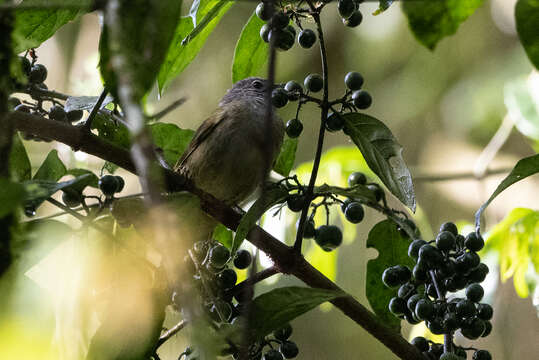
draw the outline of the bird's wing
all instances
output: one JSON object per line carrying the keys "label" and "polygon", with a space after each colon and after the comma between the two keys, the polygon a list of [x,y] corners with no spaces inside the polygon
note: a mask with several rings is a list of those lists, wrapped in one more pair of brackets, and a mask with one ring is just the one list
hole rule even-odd
{"label": "bird's wing", "polygon": [[202,123],[195,133],[193,138],[187,148],[179,159],[174,167],[174,171],[179,171],[180,169],[191,155],[198,147],[202,143],[210,136],[219,124],[223,123],[224,119],[227,117],[227,113],[221,109],[218,109],[208,118]]}

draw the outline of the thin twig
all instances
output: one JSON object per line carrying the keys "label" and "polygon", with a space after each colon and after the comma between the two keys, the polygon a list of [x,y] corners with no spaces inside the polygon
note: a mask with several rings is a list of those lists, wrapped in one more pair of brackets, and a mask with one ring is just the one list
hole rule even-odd
{"label": "thin twig", "polygon": [[162,334],[158,340],[154,350],[155,351],[163,344],[175,335],[185,327],[188,323],[186,320],[181,320],[180,322],[168,330],[163,334]]}
{"label": "thin twig", "polygon": [[177,108],[186,102],[187,98],[186,97],[182,97],[166,107],[164,109],[157,113],[153,115],[149,116],[148,120],[151,121],[158,121],[169,113]]}
{"label": "thin twig", "polygon": [[100,109],[107,95],[108,92],[105,88],[100,95],[97,101],[94,105],[86,121],[85,120],[84,126],[87,131],[91,131],[92,122],[95,117]]}
{"label": "thin twig", "polygon": [[246,287],[251,286],[268,278],[280,272],[274,265],[252,275],[247,279],[237,284],[231,289],[228,291],[232,294],[235,294],[239,293],[245,289]]}
{"label": "thin twig", "polygon": [[495,157],[498,152],[505,143],[509,137],[514,126],[514,121],[509,114],[506,114],[500,126],[480,155],[477,160],[474,168],[474,172],[477,178],[482,178],[487,171],[489,166]]}
{"label": "thin twig", "polygon": [[318,140],[316,152],[313,162],[313,167],[307,189],[305,193],[305,202],[300,217],[294,248],[297,253],[301,253],[304,228],[316,181],[322,153],[325,133],[325,125],[329,107],[328,102],[328,68],[327,57],[322,26],[321,24],[320,15],[311,0],[306,0],[313,13],[312,15],[316,23],[317,27],[319,42],[322,64],[323,90],[323,96],[321,105],[321,116]]}
{"label": "thin twig", "polygon": [[480,180],[490,176],[508,173],[513,169],[508,167],[507,168],[491,169],[493,170],[487,169],[479,178],[475,171],[459,172],[443,174],[421,174],[414,176],[414,182],[440,182],[444,181],[467,180]]}

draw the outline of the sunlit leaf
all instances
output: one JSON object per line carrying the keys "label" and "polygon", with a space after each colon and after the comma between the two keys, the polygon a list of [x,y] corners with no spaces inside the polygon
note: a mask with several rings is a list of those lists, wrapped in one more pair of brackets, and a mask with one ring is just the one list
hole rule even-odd
{"label": "sunlit leaf", "polygon": [[214,239],[225,246],[229,249],[231,249],[233,244],[233,239],[234,237],[233,232],[220,223],[214,230],[212,238]]}
{"label": "sunlit leaf", "polygon": [[57,150],[51,150],[44,161],[39,168],[35,175],[34,174],[33,180],[42,180],[51,181],[55,182],[65,175],[67,170],[63,162],[59,159]]}
{"label": "sunlit leaf", "polygon": [[282,327],[294,319],[323,303],[345,295],[344,293],[332,290],[298,287],[281,287],[268,292],[255,298],[252,303],[251,316],[254,333],[254,337],[258,339],[268,334],[272,331]]}
{"label": "sunlit leaf", "polygon": [[68,188],[80,194],[87,186],[95,187],[93,188],[98,188],[98,177],[94,173],[89,170],[83,169],[71,169],[66,172],[66,175],[71,175],[76,178],[86,175],[86,176]]}
{"label": "sunlit leaf", "polygon": [[117,123],[108,115],[101,113],[97,113],[92,123],[92,129],[97,130],[98,136],[116,145],[126,149],[130,148],[130,138],[129,131],[125,125]]}
{"label": "sunlit leaf", "polygon": [[348,113],[343,116],[345,120],[345,131],[359,148],[367,163],[371,169],[382,181],[391,192],[404,204],[414,211],[416,206],[414,190],[411,176],[402,156],[402,147],[396,140],[389,129],[380,121],[368,115],[359,113]]}
{"label": "sunlit leaf", "polygon": [[[257,75],[261,67],[267,60],[268,44],[261,39],[260,32],[260,28],[265,23],[254,14],[249,19],[242,31],[239,39],[236,45],[235,50],[232,69],[232,81],[235,82],[248,77]],[[292,140],[287,138],[285,142]]]}
{"label": "sunlit leaf", "polygon": [[12,179],[19,182],[31,179],[31,164],[29,159],[25,148],[18,134],[15,134],[12,145],[11,150],[9,161],[10,168],[10,172]]}
{"label": "sunlit leaf", "polygon": [[26,205],[32,207],[36,209],[48,198],[58,191],[71,186],[77,186],[77,183],[86,181],[87,177],[91,177],[88,173],[71,180],[57,183],[58,182],[47,180],[40,180],[34,179],[23,183],[26,193],[25,201]]}
{"label": "sunlit leaf", "polygon": [[295,159],[298,141],[297,139],[293,139],[286,137],[281,147],[280,153],[276,160],[274,165],[273,170],[283,176],[288,176],[293,167]]}
{"label": "sunlit leaf", "polygon": [[375,248],[378,252],[378,257],[368,261],[367,265],[366,286],[366,293],[369,303],[378,317],[387,325],[400,332],[400,320],[391,313],[388,308],[389,302],[391,298],[397,295],[397,290],[386,287],[382,281],[382,274],[385,269],[391,266],[398,265],[403,265],[408,266],[411,270],[415,264],[412,259],[408,257],[407,252],[410,242],[410,238],[403,238],[397,229],[397,225],[390,220],[384,220],[373,227],[369,233],[367,243],[367,248]]}
{"label": "sunlit leaf", "polygon": [[[207,38],[219,22],[222,17],[230,8],[234,2],[229,0],[224,6],[222,6],[216,15],[204,28],[197,36],[186,44],[182,45],[183,40],[193,31],[194,27],[193,18],[190,16],[182,17],[177,26],[172,41],[158,75],[158,81],[159,89],[161,93],[169,86],[173,79],[183,71],[196,56],[206,41]],[[199,22],[208,13],[219,0],[202,1],[196,12],[196,18]]]}
{"label": "sunlit leaf", "polygon": [[392,4],[395,1],[393,0],[379,0],[379,5],[378,9],[372,14],[375,15],[375,16],[380,14],[387,10]]}
{"label": "sunlit leaf", "polygon": [[504,102],[507,108],[509,115],[514,122],[518,130],[527,137],[533,140],[539,140],[539,100],[534,95],[534,86],[539,86],[539,74],[534,73],[528,77],[521,77],[507,84],[504,89]]}
{"label": "sunlit leaf", "polygon": [[539,24],[539,2],[536,0],[518,0],[515,9],[516,27],[521,42],[531,62],[532,62],[536,69],[539,69],[539,37],[537,28],[537,24]]}
{"label": "sunlit leaf", "polygon": [[508,176],[500,183],[496,189],[489,198],[478,210],[475,215],[475,221],[477,227],[480,223],[481,214],[492,201],[503,191],[510,186],[515,183],[539,172],[539,154],[532,156],[519,160]]}
{"label": "sunlit leaf", "polygon": [[529,266],[533,266],[536,273],[539,273],[539,211],[522,208],[514,208],[508,216],[493,228],[489,234],[486,242],[485,251],[495,251],[499,255],[500,273],[501,280],[505,281],[513,276],[514,285],[518,295],[522,297],[527,297],[530,290],[526,280],[526,275]]}
{"label": "sunlit leaf", "polygon": [[403,10],[408,19],[409,26],[418,41],[429,49],[433,50],[439,41],[443,38],[454,34],[460,25],[483,4],[484,0],[438,0],[434,1],[402,1]]}

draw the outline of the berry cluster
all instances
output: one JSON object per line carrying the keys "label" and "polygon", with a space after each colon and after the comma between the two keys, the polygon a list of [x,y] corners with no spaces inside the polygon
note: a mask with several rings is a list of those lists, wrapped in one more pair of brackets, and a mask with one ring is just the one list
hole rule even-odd
{"label": "berry cluster", "polygon": [[[317,245],[327,252],[331,251],[338,247],[342,244],[343,236],[341,229],[335,225],[326,224],[316,227],[314,219],[316,212],[320,207],[325,207],[327,222],[329,222],[329,212],[330,206],[339,205],[347,221],[358,225],[363,219],[365,215],[364,205],[362,200],[351,198],[342,200],[331,194],[319,194],[323,199],[319,202],[313,202],[311,205],[312,210],[306,221],[303,230],[303,238],[308,239],[314,239]],[[351,189],[357,186],[362,186],[371,191],[377,203],[384,198],[384,193],[382,189],[378,184],[372,183],[367,183],[367,178],[362,172],[353,172],[348,179],[348,184]],[[286,200],[286,204],[289,209],[294,212],[301,212],[307,200],[305,195],[303,186],[299,185],[295,186],[287,185],[298,192],[291,193]]]}
{"label": "berry cluster", "polygon": [[[192,275],[194,286],[198,291],[203,309],[209,322],[224,334],[234,325],[240,325],[244,322],[247,303],[253,298],[253,287],[249,284],[237,284],[237,273],[230,265],[237,269],[247,269],[253,260],[250,251],[240,249],[232,256],[228,248],[215,241],[202,241],[195,243],[184,260]],[[256,360],[279,360],[295,358],[299,352],[297,345],[289,339],[292,332],[292,327],[288,325],[283,328],[274,331],[272,335],[263,339],[255,340],[249,347],[249,359]],[[240,357],[239,344],[235,344],[229,340],[226,346],[222,351],[222,355],[231,355],[236,359]],[[182,304],[181,295],[175,293],[172,300],[175,307],[181,310]],[[194,359],[193,351],[189,348],[180,357],[185,355],[187,359]],[[278,344],[278,350],[273,347]]]}
{"label": "berry cluster", "polygon": [[[480,262],[480,258],[477,252],[483,248],[484,242],[481,236],[474,231],[465,237],[459,234],[455,223],[447,222],[442,225],[436,239],[429,242],[419,239],[414,240],[409,246],[408,255],[417,262],[412,270],[400,264],[386,269],[382,276],[383,283],[390,288],[398,288],[397,297],[392,298],[389,303],[389,310],[394,314],[414,325],[424,320],[428,329],[434,334],[447,334],[451,340],[455,331],[459,330],[464,337],[472,340],[489,335],[492,329],[490,321],[493,315],[492,306],[480,302],[485,292],[480,284],[485,278],[489,270],[485,264]],[[430,359],[446,360],[466,358],[466,350],[475,350],[473,360],[488,360],[492,357],[488,351],[469,348],[465,349],[455,346],[446,336],[446,345],[430,343],[423,337],[417,337],[411,342]],[[448,293],[454,293],[465,288],[465,298],[460,298],[454,295],[448,298]]]}
{"label": "berry cluster", "polygon": [[[15,90],[30,94],[34,101],[22,101],[16,97],[10,97],[8,101],[11,108],[15,111],[34,114],[46,117],[52,120],[68,123],[74,123],[82,119],[83,115],[83,110],[72,110],[66,112],[62,104],[55,99],[46,95],[48,88],[44,82],[47,78],[48,72],[46,67],[42,64],[37,64],[34,56],[31,61],[26,57],[21,56],[19,59],[23,75],[26,77],[25,83],[15,82]],[[27,140],[42,141],[50,142],[50,139],[23,133],[23,138]],[[44,102],[49,102],[52,104],[47,112],[43,107]]]}
{"label": "berry cluster", "polygon": [[363,0],[338,0],[337,7],[339,14],[342,18],[343,24],[349,27],[355,27],[361,24],[363,18],[362,14],[359,10],[359,5],[365,1]]}

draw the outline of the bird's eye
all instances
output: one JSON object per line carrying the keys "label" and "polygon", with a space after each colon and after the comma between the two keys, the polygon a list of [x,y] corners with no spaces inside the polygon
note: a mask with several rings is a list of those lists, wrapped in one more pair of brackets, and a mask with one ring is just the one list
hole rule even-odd
{"label": "bird's eye", "polygon": [[254,80],[252,83],[252,86],[256,89],[262,89],[264,86],[265,85],[261,82],[263,81],[258,80]]}

